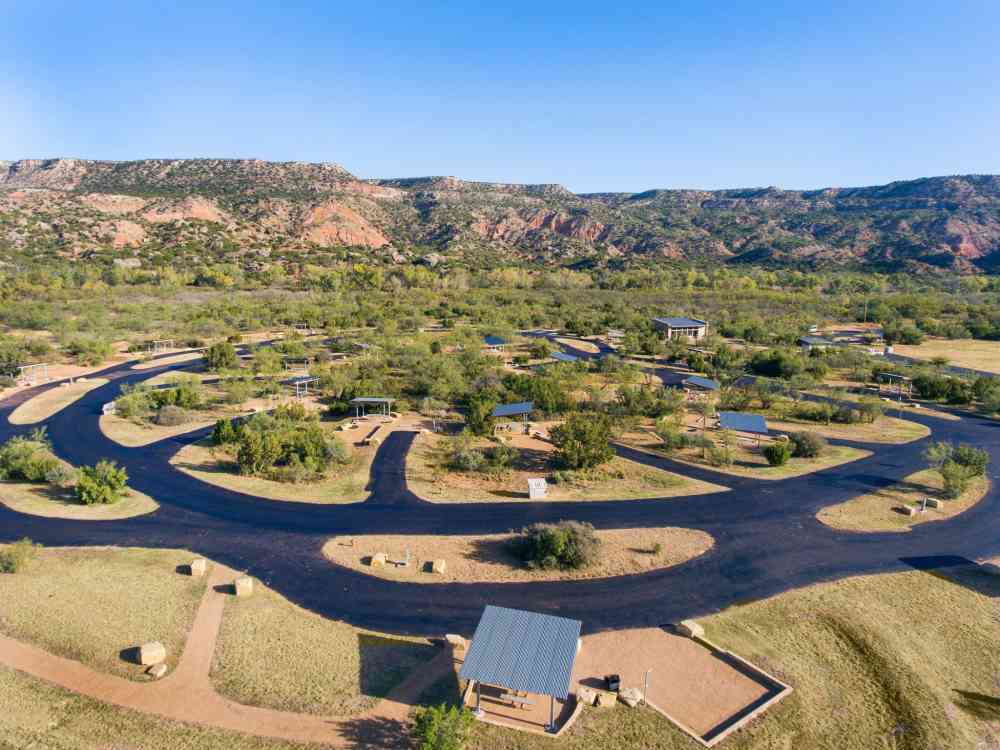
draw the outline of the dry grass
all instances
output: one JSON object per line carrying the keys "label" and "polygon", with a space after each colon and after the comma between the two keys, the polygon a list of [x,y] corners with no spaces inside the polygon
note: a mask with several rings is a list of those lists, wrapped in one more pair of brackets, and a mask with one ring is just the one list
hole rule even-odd
{"label": "dry grass", "polygon": [[316,746],[284,742],[169,721],[87,698],[0,665],[0,748],[11,750],[34,748],[41,750],[189,750],[316,750]]}
{"label": "dry grass", "polygon": [[[893,403],[882,402],[887,416],[891,417],[894,413],[901,418],[903,414],[909,414],[934,417],[949,421],[960,421],[962,417],[954,413],[933,408],[925,408],[918,405],[911,405],[907,402],[894,401]],[[806,391],[805,393],[822,397],[827,397],[843,401],[857,402],[866,397],[877,397],[874,392],[869,396],[849,392],[845,388],[856,387],[858,383],[848,382],[835,382],[827,381],[831,388],[831,391],[816,390]],[[884,397],[894,397],[887,391],[883,391]]]}
{"label": "dry grass", "polygon": [[[471,536],[393,535],[364,535],[331,539],[323,548],[324,555],[334,563],[386,579],[425,583],[448,581],[473,582],[497,582],[582,579],[634,574],[676,565],[702,554],[714,545],[711,535],[698,530],[673,527],[655,527],[640,529],[595,531],[603,543],[600,561],[592,567],[580,570],[529,570],[505,546],[512,534]],[[385,552],[394,560],[404,559],[407,549],[412,557],[409,566],[372,567],[367,563],[376,552]],[[448,564],[444,575],[430,573],[429,562],[444,558]],[[661,552],[653,552],[656,544],[662,545]]]}
{"label": "dry grass", "polygon": [[192,554],[183,551],[106,548],[77,549],[43,550],[27,569],[14,575],[0,575],[0,629],[5,635],[37,645],[50,652],[81,662],[97,670],[133,679],[142,679],[144,669],[123,659],[122,651],[156,639],[167,648],[169,668],[176,666],[205,586],[204,580],[177,573],[176,568],[190,561]]}
{"label": "dry grass", "polygon": [[990,341],[967,339],[926,339],[921,345],[894,345],[894,353],[928,361],[937,357],[945,357],[953,365],[1000,374],[1000,341]]}
{"label": "dry grass", "polygon": [[414,670],[433,658],[437,650],[424,639],[390,636],[357,629],[344,623],[327,619],[299,608],[258,583],[252,598],[228,600],[212,669],[212,680],[219,692],[241,703],[283,710],[324,715],[351,716],[369,709]]}
{"label": "dry grass", "polygon": [[772,432],[788,432],[807,431],[816,433],[828,438],[849,440],[868,443],[901,444],[924,438],[930,434],[930,429],[924,425],[908,420],[887,416],[881,416],[871,423],[843,424],[834,423],[829,425],[810,421],[791,419],[781,420],[768,417],[768,425]]}
{"label": "dry grass", "polygon": [[562,346],[586,352],[595,354],[601,351],[599,346],[589,341],[559,337],[554,340]]}
{"label": "dry grass", "polygon": [[324,504],[361,502],[368,497],[367,489],[372,462],[377,449],[372,446],[357,446],[345,440],[350,461],[347,465],[333,469],[331,475],[321,481],[297,484],[282,482],[239,474],[237,465],[231,453],[213,446],[207,438],[183,448],[171,458],[171,463],[181,471],[202,481],[227,489],[271,500]]}
{"label": "dry grass", "polygon": [[[976,504],[985,496],[989,483],[985,477],[977,477],[959,498],[952,500],[945,499],[941,477],[935,470],[923,470],[907,476],[899,483],[824,509],[817,514],[817,518],[825,524],[837,529],[862,532],[883,532],[887,531],[904,532],[919,524],[949,518],[959,514]],[[904,505],[920,506],[924,496],[941,500],[943,506],[937,509],[930,508],[914,516],[906,516],[897,510]]]}
{"label": "dry grass", "polygon": [[18,406],[9,417],[10,423],[19,425],[34,424],[52,416],[81,398],[88,392],[106,384],[108,380],[101,378],[95,378],[57,386],[43,392]]}
{"label": "dry grass", "polygon": [[148,495],[129,489],[125,497],[113,504],[85,505],[78,502],[71,491],[48,484],[35,484],[22,482],[4,481],[0,483],[0,503],[18,512],[45,517],[78,520],[108,520],[128,518],[152,512],[160,506]]}
{"label": "dry grass", "polygon": [[[555,469],[552,463],[552,444],[523,436],[515,436],[510,444],[521,452],[511,469],[500,474],[452,471],[445,467],[447,439],[434,434],[421,434],[413,444],[406,461],[406,476],[409,487],[414,493],[431,502],[492,502],[527,499],[527,481],[529,477],[549,477]],[[618,500],[679,497],[725,491],[725,487],[689,478],[653,467],[649,467],[620,457],[616,457],[606,464],[588,472],[573,472],[573,480],[558,484],[549,481],[547,501]],[[486,439],[479,441],[480,446],[490,445]]]}
{"label": "dry grass", "polygon": [[197,413],[199,418],[183,424],[174,426],[163,426],[136,420],[126,419],[116,415],[102,415],[99,420],[99,428],[105,436],[123,446],[130,447],[141,447],[165,439],[184,434],[213,425],[219,417],[217,415],[207,416]]}
{"label": "dry grass", "polygon": [[132,366],[132,370],[144,370],[151,369],[198,360],[203,358],[203,352],[188,352],[158,359],[148,359]]}

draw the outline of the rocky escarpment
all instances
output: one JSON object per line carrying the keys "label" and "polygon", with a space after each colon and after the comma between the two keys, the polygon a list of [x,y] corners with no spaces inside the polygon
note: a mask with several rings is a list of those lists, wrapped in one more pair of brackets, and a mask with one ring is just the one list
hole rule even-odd
{"label": "rocky escarpment", "polygon": [[1000,270],[1000,176],[937,177],[873,187],[793,191],[773,187],[730,190],[653,190],[637,193],[576,194],[557,184],[524,185],[467,181],[452,176],[361,180],[339,165],[228,159],[109,161],[53,159],[0,162],[0,248],[27,250],[42,248],[73,256],[85,251],[182,247],[237,254],[249,248],[303,251],[336,249],[376,253],[399,260],[415,249],[438,258],[477,258],[483,255],[546,261],[665,258],[806,265],[874,265],[881,268],[947,268],[965,272]]}

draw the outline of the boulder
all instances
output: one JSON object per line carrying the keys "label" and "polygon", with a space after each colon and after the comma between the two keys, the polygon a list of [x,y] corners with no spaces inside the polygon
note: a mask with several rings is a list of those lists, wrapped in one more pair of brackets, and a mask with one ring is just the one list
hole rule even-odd
{"label": "boulder", "polygon": [[618,693],[619,700],[629,707],[636,707],[642,700],[642,692],[637,688],[632,687],[623,689]]}
{"label": "boulder", "polygon": [[589,706],[594,706],[597,699],[597,692],[591,688],[582,685],[577,692],[577,699],[581,704]]}
{"label": "boulder", "polygon": [[615,693],[603,691],[595,691],[595,701],[593,705],[598,708],[614,708],[617,702],[617,696]]}
{"label": "boulder", "polygon": [[704,629],[700,624],[693,620],[688,619],[680,622],[677,626],[677,631],[680,635],[691,638],[704,638]]}
{"label": "boulder", "polygon": [[914,516],[917,512],[917,508],[909,505],[901,506],[900,511],[903,515],[908,516]]}
{"label": "boulder", "polygon": [[147,670],[147,674],[154,679],[159,679],[166,675],[168,668],[166,664],[161,662],[152,666]]}
{"label": "boulder", "polygon": [[387,553],[383,552],[378,552],[371,556],[369,563],[370,567],[382,567],[386,564],[387,560]]}
{"label": "boulder", "polygon": [[445,634],[445,642],[453,647],[456,651],[465,651],[467,647],[467,642],[465,638],[456,634]]}
{"label": "boulder", "polygon": [[199,558],[192,561],[189,565],[189,572],[192,577],[201,577],[207,572],[207,561],[203,558]]}
{"label": "boulder", "polygon": [[235,580],[233,584],[236,597],[245,597],[250,596],[253,592],[253,579],[247,576],[241,576]]}
{"label": "boulder", "polygon": [[140,646],[138,651],[139,663],[145,666],[156,665],[166,660],[166,651],[164,646],[159,642],[150,642]]}
{"label": "boulder", "polygon": [[447,569],[447,564],[445,559],[436,559],[432,561],[431,570],[432,573],[440,574],[444,574]]}

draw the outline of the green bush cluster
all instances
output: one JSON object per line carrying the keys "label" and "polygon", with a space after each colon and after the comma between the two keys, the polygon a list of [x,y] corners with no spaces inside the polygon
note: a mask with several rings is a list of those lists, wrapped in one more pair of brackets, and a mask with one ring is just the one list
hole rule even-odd
{"label": "green bush cluster", "polygon": [[36,430],[29,436],[17,436],[10,439],[0,447],[0,479],[17,480],[40,483],[48,481],[48,476],[56,471],[60,466],[58,459],[54,456],[42,430]]}
{"label": "green bush cluster", "polygon": [[614,455],[614,451],[610,444],[612,437],[612,428],[609,416],[602,414],[586,414],[574,413],[564,423],[553,428],[550,433],[550,438],[556,449],[554,453],[557,462],[565,468],[573,469],[590,468],[609,461]]}
{"label": "green bush cluster", "polygon": [[956,446],[947,442],[936,442],[931,444],[924,450],[924,456],[932,468],[936,469],[942,478],[945,497],[952,499],[960,497],[968,487],[969,482],[976,477],[985,475],[990,456],[986,450],[963,444]]}
{"label": "green bush cluster", "polygon": [[23,570],[30,561],[35,557],[42,546],[25,537],[18,541],[0,548],[0,573],[7,574],[15,574]]}
{"label": "green bush cluster", "polygon": [[601,543],[591,524],[575,521],[561,521],[557,523],[537,523],[526,527],[509,541],[511,552],[530,568],[545,569],[581,569],[594,564],[599,559]]}
{"label": "green bush cluster", "polygon": [[803,458],[815,458],[821,456],[826,450],[828,445],[825,439],[821,436],[815,433],[809,432],[796,432],[789,434],[789,440],[792,453],[793,456]]}
{"label": "green bush cluster", "polygon": [[762,452],[769,465],[774,466],[781,466],[787,463],[792,454],[792,449],[787,441],[779,440],[763,447]]}
{"label": "green bush cluster", "polygon": [[93,467],[83,466],[79,468],[77,482],[74,491],[78,500],[85,505],[106,504],[112,504],[118,501],[125,493],[128,479],[127,471],[112,461],[100,460]]}
{"label": "green bush cluster", "polygon": [[475,722],[472,714],[462,706],[440,704],[436,706],[421,708],[416,711],[414,724],[412,730],[418,750],[460,750],[464,747]]}

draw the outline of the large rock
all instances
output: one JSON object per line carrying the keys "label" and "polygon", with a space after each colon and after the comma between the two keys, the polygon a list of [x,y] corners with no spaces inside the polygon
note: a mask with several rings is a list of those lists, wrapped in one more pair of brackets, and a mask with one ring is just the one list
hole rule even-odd
{"label": "large rock", "polygon": [[253,579],[247,576],[241,576],[235,580],[233,584],[236,597],[246,597],[252,595],[254,584]]}
{"label": "large rock", "polygon": [[374,554],[370,557],[369,564],[372,567],[382,567],[386,564],[387,558],[387,553],[383,552],[379,552]]}
{"label": "large rock", "polygon": [[691,638],[704,638],[704,628],[694,620],[688,619],[680,622],[677,626],[677,631],[680,635]]}
{"label": "large rock", "polygon": [[444,574],[447,569],[447,564],[445,559],[437,559],[432,562],[431,568],[431,572],[438,574]]}
{"label": "large rock", "polygon": [[156,665],[166,660],[166,650],[162,643],[158,642],[150,642],[140,646],[138,656],[140,664],[145,666]]}
{"label": "large rock", "polygon": [[595,705],[597,698],[597,692],[593,689],[582,685],[577,692],[577,700],[582,704],[593,707]]}
{"label": "large rock", "polygon": [[207,561],[203,558],[199,558],[192,561],[189,565],[189,572],[192,577],[201,577],[207,572]]}
{"label": "large rock", "polygon": [[455,650],[462,651],[466,650],[467,646],[467,642],[465,638],[456,634],[445,634],[445,642],[452,646]]}
{"label": "large rock", "polygon": [[642,700],[642,693],[638,688],[631,687],[620,690],[618,696],[623,703],[630,707],[636,707]]}
{"label": "large rock", "polygon": [[168,668],[166,664],[161,662],[152,666],[147,670],[147,674],[154,679],[159,679],[166,675]]}
{"label": "large rock", "polygon": [[905,505],[900,507],[900,511],[903,515],[908,516],[914,516],[917,512],[917,508],[909,505]]}
{"label": "large rock", "polygon": [[614,708],[617,702],[617,696],[615,693],[603,691],[595,691],[595,701],[593,705],[598,708]]}

